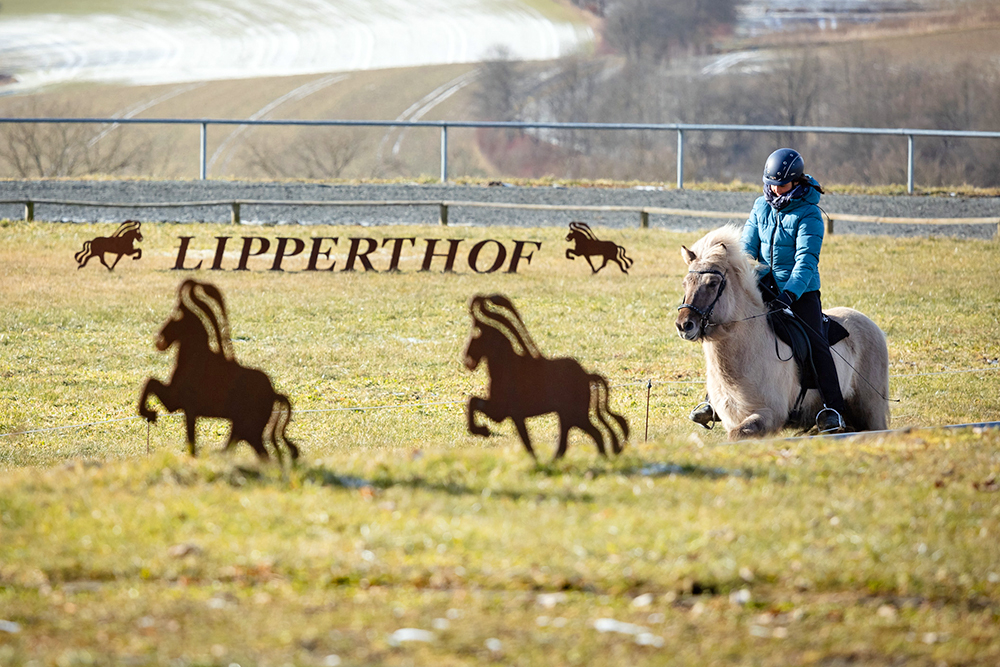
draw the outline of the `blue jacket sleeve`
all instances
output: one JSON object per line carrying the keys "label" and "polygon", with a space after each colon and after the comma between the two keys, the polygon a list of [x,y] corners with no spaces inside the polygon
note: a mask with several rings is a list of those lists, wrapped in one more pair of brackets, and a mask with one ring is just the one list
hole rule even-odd
{"label": "blue jacket sleeve", "polygon": [[760,241],[758,220],[759,210],[759,199],[754,205],[748,219],[745,223],[742,234],[742,244],[744,252],[752,258],[758,260],[760,259]]}
{"label": "blue jacket sleeve", "polygon": [[818,263],[825,230],[823,220],[818,207],[812,206],[811,210],[802,214],[796,234],[796,245],[794,265],[789,278],[784,286],[784,290],[793,294],[796,299],[800,297],[814,277],[815,290],[819,288]]}

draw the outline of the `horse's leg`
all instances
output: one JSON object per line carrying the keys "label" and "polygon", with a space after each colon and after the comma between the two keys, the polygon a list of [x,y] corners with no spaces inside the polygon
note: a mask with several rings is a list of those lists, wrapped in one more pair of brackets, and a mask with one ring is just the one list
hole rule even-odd
{"label": "horse's leg", "polygon": [[173,412],[180,408],[179,402],[177,401],[171,386],[163,383],[157,379],[149,377],[141,393],[138,410],[140,415],[151,422],[155,422],[157,418],[157,413],[148,407],[147,403],[150,396],[156,396],[169,412]]}
{"label": "horse's leg", "polygon": [[100,261],[109,271],[113,270],[113,267],[109,266],[105,260],[103,251],[97,255]]}
{"label": "horse's leg", "polygon": [[603,262],[599,269],[597,270],[599,271],[606,267],[607,263],[608,263],[609,259],[607,255],[603,255]]}
{"label": "horse's leg", "polygon": [[118,254],[116,258],[112,264],[109,268],[109,270],[113,270],[123,255],[122,254]]}
{"label": "horse's leg", "polygon": [[192,457],[196,457],[195,430],[197,415],[189,413],[185,410],[186,433],[189,452]]}
{"label": "horse's leg", "polygon": [[738,424],[735,428],[728,430],[727,435],[732,440],[762,437],[774,429],[769,429],[768,423],[770,420],[761,411],[752,414]]}
{"label": "horse's leg", "polygon": [[482,412],[486,415],[485,409],[487,405],[486,401],[480,397],[472,396],[469,400],[467,406],[467,411],[468,429],[471,434],[486,437],[494,435],[487,426],[476,423],[475,417],[476,413]]}
{"label": "horse's leg", "polygon": [[600,430],[588,420],[585,425],[580,425],[580,428],[586,432],[594,441],[601,456],[607,457],[607,454],[604,442],[604,437]]}
{"label": "horse's leg", "polygon": [[537,457],[532,447],[527,429],[523,418],[513,418],[516,429],[527,451],[533,458],[537,460]]}
{"label": "horse's leg", "polygon": [[568,441],[568,435],[570,427],[566,422],[566,421],[560,413],[559,418],[559,436],[557,449],[553,458],[553,462],[563,457],[567,451]]}
{"label": "horse's leg", "polygon": [[577,252],[576,254],[573,249],[567,249],[565,254],[566,258],[571,260],[573,259],[577,256]]}
{"label": "horse's leg", "polygon": [[142,250],[140,249],[136,249],[135,255],[132,257],[133,261],[139,260],[141,258],[142,254]]}
{"label": "horse's leg", "polygon": [[594,266],[591,260],[591,256],[589,255],[585,255],[585,257],[592,270],[593,273],[597,273],[598,269],[594,268]]}

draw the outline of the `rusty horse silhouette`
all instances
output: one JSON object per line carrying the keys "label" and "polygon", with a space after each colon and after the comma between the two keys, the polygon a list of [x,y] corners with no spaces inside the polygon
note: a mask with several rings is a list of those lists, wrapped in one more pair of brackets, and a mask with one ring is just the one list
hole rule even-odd
{"label": "rusty horse silhouette", "polygon": [[[486,398],[471,396],[467,406],[468,430],[472,435],[489,436],[492,431],[476,422],[476,413],[481,413],[497,424],[511,417],[528,454],[536,458],[525,424],[526,418],[554,412],[558,414],[560,433],[554,461],[566,453],[569,429],[576,427],[590,435],[601,455],[606,455],[604,434],[591,419],[591,412],[608,433],[613,452],[618,455],[629,433],[628,424],[623,417],[611,411],[608,405],[609,389],[606,379],[599,374],[587,373],[574,358],[547,358],[541,355],[513,304],[507,297],[497,294],[491,296],[475,295],[468,304],[473,325],[463,355],[465,366],[474,371],[484,358],[490,375]],[[609,416],[615,424],[609,423]]]}
{"label": "rusty horse silhouette", "polygon": [[147,379],[139,400],[139,414],[151,422],[156,421],[157,413],[146,405],[150,396],[157,397],[169,413],[182,410],[185,414],[188,446],[191,455],[196,456],[195,427],[198,417],[223,418],[231,421],[232,427],[226,450],[245,440],[263,461],[270,457],[263,443],[268,439],[280,462],[284,459],[278,440],[283,441],[293,461],[299,457],[299,448],[284,434],[291,417],[291,406],[288,397],[276,392],[268,375],[257,369],[241,366],[234,357],[223,296],[215,286],[188,279],[179,286],[177,304],[171,317],[163,325],[156,339],[157,350],[165,351],[176,342],[178,347],[175,369],[167,385],[154,378]]}
{"label": "rusty horse silhouette", "polygon": [[[623,273],[628,273],[627,269],[633,264],[633,260],[627,257],[625,248],[612,242],[598,239],[586,223],[576,221],[569,223],[570,230],[565,241],[573,241],[575,246],[566,250],[566,259],[573,259],[579,256],[584,256],[591,268],[593,273],[597,273],[607,265],[610,260],[617,263]],[[595,268],[591,256],[599,256],[603,258],[603,262],[600,267]]]}
{"label": "rusty horse silhouette", "polygon": [[[140,229],[141,224],[137,221],[127,220],[109,237],[97,237],[84,243],[82,250],[75,254],[74,258],[78,263],[78,269],[82,269],[92,257],[96,257],[111,272],[123,255],[133,256],[133,260],[139,260],[142,255],[142,250],[134,247],[135,241],[142,241],[143,239]],[[104,257],[105,253],[118,255],[109,267]]]}

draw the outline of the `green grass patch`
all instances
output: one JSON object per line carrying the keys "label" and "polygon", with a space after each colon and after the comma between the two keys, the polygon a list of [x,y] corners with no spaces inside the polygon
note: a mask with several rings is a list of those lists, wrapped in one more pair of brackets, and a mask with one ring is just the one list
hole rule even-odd
{"label": "green grass patch", "polygon": [[[684,269],[677,249],[700,236],[654,230],[596,230],[626,247],[636,261],[629,276],[566,260],[562,229],[297,227],[146,224],[141,261],[123,260],[113,274],[94,264],[78,271],[72,257],[85,240],[112,232],[114,226],[7,222],[0,231],[0,434],[55,428],[0,438],[0,664],[328,665],[341,664],[847,664],[991,664],[1000,659],[1000,555],[995,546],[1000,529],[1000,431],[926,430],[847,440],[780,440],[734,445],[685,421],[686,412],[701,398],[704,366],[699,347],[678,339],[673,326]],[[889,335],[894,427],[922,427],[1000,419],[997,241],[835,236],[826,239],[822,265],[826,305],[853,305],[872,317]],[[458,359],[470,325],[465,303],[474,292],[510,294],[545,355],[573,355],[612,381],[612,408],[628,417],[634,433],[622,457],[603,461],[583,435],[571,436],[568,459],[557,465],[531,463],[508,423],[490,440],[467,436],[462,401],[483,388],[485,372],[468,373]],[[257,464],[246,446],[229,457],[217,452],[229,430],[223,422],[203,419],[198,435],[204,454],[194,461],[185,455],[182,419],[164,416],[150,428],[132,416],[143,379],[169,376],[173,356],[155,352],[152,338],[173,307],[177,284],[188,275],[217,283],[227,298],[237,357],[268,372],[297,409],[288,433],[304,449],[301,466],[286,472]],[[516,274],[475,274],[459,259],[454,274],[418,271],[424,245],[405,249],[399,273],[301,273],[292,259],[285,273],[268,272],[269,259],[250,260],[251,272],[172,272],[179,235],[210,257],[212,236],[341,236],[336,258],[342,267],[349,237],[457,238],[542,241],[542,249]],[[551,457],[556,433],[554,419],[528,421],[540,454]],[[643,441],[648,379],[652,379],[648,443]]]}

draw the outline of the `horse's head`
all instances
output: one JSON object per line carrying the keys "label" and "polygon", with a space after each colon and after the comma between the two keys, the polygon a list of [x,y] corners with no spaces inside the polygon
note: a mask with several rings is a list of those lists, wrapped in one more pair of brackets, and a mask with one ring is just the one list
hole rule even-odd
{"label": "horse's head", "polygon": [[[748,290],[747,283],[755,284],[755,273],[748,257],[743,253],[739,228],[728,226],[712,231],[695,243],[691,249],[682,246],[681,255],[688,269],[682,284],[684,295],[675,323],[679,335],[684,339],[694,341],[710,337],[724,330],[724,325],[742,317],[746,308],[755,305],[754,300],[761,301],[756,289]],[[760,302],[757,310],[763,309]]]}
{"label": "horse's head", "polygon": [[596,237],[590,227],[585,223],[577,221],[574,221],[569,224],[570,230],[566,237],[566,241],[571,241],[578,242],[582,240],[596,240]]}
{"label": "horse's head", "polygon": [[164,351],[176,342],[188,349],[202,349],[215,354],[219,354],[230,360],[234,359],[225,306],[220,292],[211,284],[197,282],[189,279],[183,282],[178,291],[178,301],[171,318],[164,323],[156,339],[157,350]]}
{"label": "horse's head", "polygon": [[463,362],[469,370],[474,370],[484,358],[515,355],[537,358],[541,356],[512,303],[507,297],[498,294],[489,296],[476,295],[469,301],[469,311],[473,321],[469,336],[463,354]]}
{"label": "horse's head", "polygon": [[473,371],[477,368],[487,353],[487,345],[483,338],[483,328],[474,322],[464,349],[462,355],[463,362],[468,370]]}
{"label": "horse's head", "polygon": [[140,231],[141,223],[135,220],[125,220],[119,227],[112,236],[112,238],[120,238],[128,241],[130,245],[136,241],[142,241],[143,237]]}
{"label": "horse's head", "polygon": [[208,334],[198,317],[184,306],[178,306],[170,317],[163,325],[157,335],[155,345],[158,351],[165,351],[175,343],[189,344],[193,347],[208,347]]}

